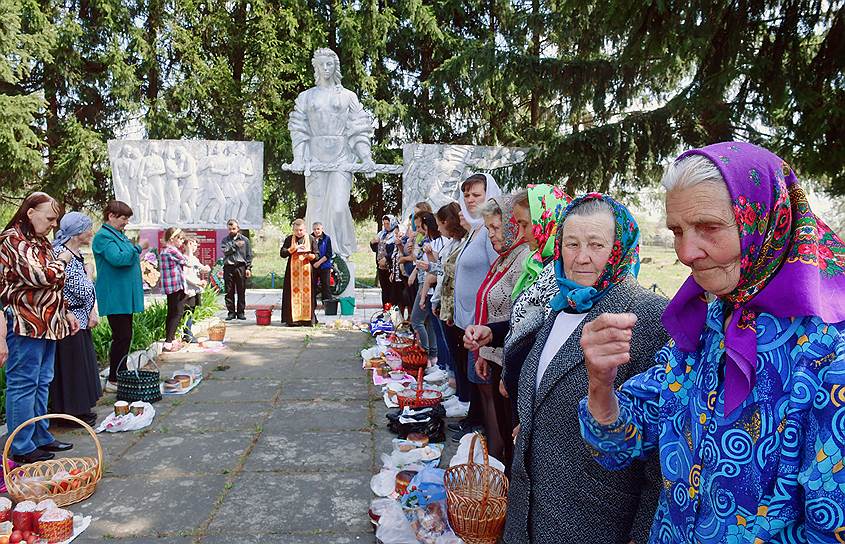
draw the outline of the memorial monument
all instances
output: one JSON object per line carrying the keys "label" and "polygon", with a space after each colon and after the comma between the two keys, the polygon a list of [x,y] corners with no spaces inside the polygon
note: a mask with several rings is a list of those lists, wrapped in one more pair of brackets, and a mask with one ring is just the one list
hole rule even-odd
{"label": "memorial monument", "polygon": [[115,198],[126,202],[134,211],[129,227],[162,229],[171,226],[192,229],[222,229],[230,218],[237,218],[242,228],[261,228],[263,224],[263,199],[254,197],[263,194],[263,142],[171,140],[110,140],[108,144]]}
{"label": "memorial monument", "polygon": [[526,148],[441,144],[428,144],[412,143],[403,145],[403,156],[404,170],[402,180],[402,218],[407,219],[411,214],[415,203],[427,200],[435,211],[451,201],[457,201],[461,182],[474,172],[494,170],[524,161],[527,152]]}

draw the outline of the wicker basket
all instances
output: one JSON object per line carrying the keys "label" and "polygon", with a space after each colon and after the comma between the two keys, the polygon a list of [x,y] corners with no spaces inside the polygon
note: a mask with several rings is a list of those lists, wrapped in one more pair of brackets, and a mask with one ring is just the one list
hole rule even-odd
{"label": "wicker basket", "polygon": [[[3,473],[9,496],[17,502],[31,500],[37,503],[46,499],[51,499],[59,506],[65,506],[85,500],[93,494],[102,475],[103,450],[97,436],[91,427],[75,417],[64,414],[48,414],[29,419],[17,427],[8,437],[3,452]],[[8,466],[9,454],[14,437],[25,427],[45,419],[62,419],[71,421],[83,427],[91,436],[96,446],[97,458],[87,457],[72,457],[48,460],[25,465],[9,470]],[[53,475],[61,471],[70,472],[77,469],[81,471],[78,475],[72,476],[60,483],[50,481]]]}
{"label": "wicker basket", "polygon": [[[454,466],[445,471],[444,482],[447,492],[447,506],[450,525],[457,535],[467,544],[494,544],[500,536],[504,528],[507,505],[508,480],[504,473],[490,466],[488,452],[485,440],[480,434],[475,433],[470,444],[468,463]],[[480,465],[473,462],[475,445],[477,440],[481,443],[485,464]]]}
{"label": "wicker basket", "polygon": [[221,342],[224,340],[226,332],[226,325],[223,321],[212,325],[208,327],[207,332],[208,339],[211,341],[216,341]]}
{"label": "wicker basket", "polygon": [[[416,395],[411,397],[404,397],[400,395],[396,397],[399,408],[403,410],[406,406],[414,409],[433,407],[440,403],[442,399],[442,393],[438,391],[423,389],[423,368],[421,367],[418,371]],[[423,393],[429,393],[430,398],[423,398]]]}
{"label": "wicker basket", "polygon": [[409,373],[414,374],[419,369],[425,368],[428,364],[428,355],[425,349],[418,345],[414,344],[409,346],[397,348],[393,349],[401,358],[403,368],[407,370]]}
{"label": "wicker basket", "polygon": [[409,335],[413,336],[413,329],[410,321],[403,321],[395,325],[395,334],[400,336],[405,335],[405,336]]}

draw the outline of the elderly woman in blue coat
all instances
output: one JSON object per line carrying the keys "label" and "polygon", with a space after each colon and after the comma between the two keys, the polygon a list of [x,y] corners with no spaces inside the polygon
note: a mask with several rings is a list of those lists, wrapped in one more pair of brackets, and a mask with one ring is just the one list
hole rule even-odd
{"label": "elderly woman in blue coat", "polygon": [[631,331],[638,319],[628,313],[602,315],[584,328],[582,342],[590,383],[579,409],[583,437],[598,463],[616,471],[644,459],[660,459],[664,485],[648,542],[653,544],[826,543],[845,542],[845,245],[813,212],[791,166],[769,151],[745,142],[725,142],[685,152],[665,173],[667,225],[674,234],[676,255],[692,272],[664,313],[663,321],[672,340],[657,353],[655,366],[627,380],[619,390],[613,385],[615,375],[629,365]]}
{"label": "elderly woman in blue coat", "polygon": [[97,271],[96,290],[99,314],[107,317],[112,333],[112,342],[109,355],[110,366],[106,392],[116,392],[117,373],[129,351],[132,338],[132,314],[144,311],[144,301],[142,279],[140,265],[140,254],[147,248],[147,243],[135,244],[125,235],[124,231],[133,213],[132,209],[124,202],[113,200],[105,208],[103,216],[105,222],[94,238],[92,246]]}

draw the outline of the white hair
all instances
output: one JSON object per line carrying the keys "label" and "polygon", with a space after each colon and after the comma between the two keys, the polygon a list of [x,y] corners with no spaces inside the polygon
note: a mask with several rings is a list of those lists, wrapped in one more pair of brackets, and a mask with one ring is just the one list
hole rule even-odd
{"label": "white hair", "polygon": [[[563,222],[563,226],[572,216],[587,217],[603,214],[608,215],[611,219],[612,223],[615,223],[615,212],[612,206],[607,201],[596,199],[589,199],[581,202],[571,209],[567,214]],[[615,226],[613,229],[612,241],[615,241]]]}
{"label": "white hair", "polygon": [[574,216],[591,216],[603,213],[608,214],[612,217],[615,217],[615,213],[613,208],[607,201],[596,199],[589,199],[581,202],[571,209],[567,215],[567,217]]}
{"label": "white hair", "polygon": [[717,166],[706,156],[694,154],[673,162],[667,167],[662,178],[661,183],[667,192],[677,189],[688,188],[703,183],[716,183],[724,187],[726,186],[723,178]]}
{"label": "white hair", "polygon": [[489,199],[483,204],[479,210],[480,216],[486,220],[486,219],[495,215],[502,216],[502,211],[497,201],[493,199]]}

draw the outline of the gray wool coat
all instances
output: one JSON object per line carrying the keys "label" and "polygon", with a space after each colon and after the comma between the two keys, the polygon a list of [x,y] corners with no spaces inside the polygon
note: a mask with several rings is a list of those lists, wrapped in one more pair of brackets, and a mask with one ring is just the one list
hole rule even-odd
{"label": "gray wool coat", "polygon": [[603,313],[634,312],[639,318],[633,333],[630,363],[619,368],[616,385],[654,365],[654,355],[669,339],[659,318],[669,301],[638,285],[634,278],[629,278],[611,289],[594,307],[554,357],[542,378],[539,390],[535,391],[536,377],[540,355],[557,316],[554,311],[547,317],[525,362],[520,375],[518,405],[521,428],[517,439],[511,471],[507,517],[504,540],[508,544],[532,543],[627,544],[632,540],[640,544],[646,543],[656,507],[661,485],[659,462],[656,455],[648,462],[636,462],[626,470],[609,472],[594,461],[581,437],[577,410],[588,389],[588,380],[580,342],[583,326]]}

